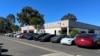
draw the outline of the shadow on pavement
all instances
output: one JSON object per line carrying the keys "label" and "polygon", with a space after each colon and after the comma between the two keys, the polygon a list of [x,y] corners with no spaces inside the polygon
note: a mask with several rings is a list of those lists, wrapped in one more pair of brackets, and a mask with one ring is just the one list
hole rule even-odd
{"label": "shadow on pavement", "polygon": [[2,43],[0,43],[0,45],[5,45]]}
{"label": "shadow on pavement", "polygon": [[94,47],[90,47],[80,46],[77,47],[88,49],[92,49],[95,50],[100,49],[100,45],[98,45]]}
{"label": "shadow on pavement", "polygon": [[2,54],[3,53],[8,52],[8,49],[1,49],[1,55],[0,56],[12,56],[14,55]]}
{"label": "shadow on pavement", "polygon": [[94,48],[92,49],[100,49],[100,45],[98,45]]}
{"label": "shadow on pavement", "polygon": [[13,56],[11,55],[3,54],[5,55],[0,55],[1,56]]}
{"label": "shadow on pavement", "polygon": [[4,52],[8,52],[8,49],[1,49],[1,53]]}

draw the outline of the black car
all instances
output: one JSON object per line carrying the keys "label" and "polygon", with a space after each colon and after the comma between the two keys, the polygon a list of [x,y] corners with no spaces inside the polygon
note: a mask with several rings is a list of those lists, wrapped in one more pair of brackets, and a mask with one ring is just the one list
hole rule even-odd
{"label": "black car", "polygon": [[63,35],[58,35],[50,39],[50,42],[56,43],[60,43],[60,40],[66,36],[68,35],[65,34],[61,34]]}
{"label": "black car", "polygon": [[45,36],[40,38],[40,42],[45,42],[50,41],[50,39],[56,35],[53,34],[47,34],[49,35],[45,35]]}
{"label": "black car", "polygon": [[35,36],[39,35],[35,33],[33,34],[32,34],[26,37],[28,38],[25,39],[30,40],[34,40]]}
{"label": "black car", "polygon": [[42,37],[48,34],[49,33],[42,33],[36,36],[34,36],[34,40],[36,40],[36,41],[40,39]]}
{"label": "black car", "polygon": [[27,37],[34,34],[35,33],[26,33],[24,37],[26,40],[27,38]]}

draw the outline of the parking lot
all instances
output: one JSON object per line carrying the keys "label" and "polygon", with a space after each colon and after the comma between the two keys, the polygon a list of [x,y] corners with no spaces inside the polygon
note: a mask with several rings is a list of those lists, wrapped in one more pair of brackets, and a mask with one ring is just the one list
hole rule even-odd
{"label": "parking lot", "polygon": [[21,39],[17,38],[4,36],[0,36],[0,43],[2,44],[1,47],[2,45],[2,50],[5,50],[2,52],[2,56],[62,56],[60,55],[65,56],[76,56],[74,55],[79,56],[100,56],[100,49],[91,49],[79,47],[75,46],[76,45],[70,46],[66,45],[62,45],[58,43],[45,42],[41,42],[32,40]]}

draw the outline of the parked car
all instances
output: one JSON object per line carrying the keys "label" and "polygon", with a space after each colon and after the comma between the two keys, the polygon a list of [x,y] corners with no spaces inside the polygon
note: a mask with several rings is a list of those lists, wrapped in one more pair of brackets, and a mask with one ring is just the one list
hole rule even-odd
{"label": "parked car", "polygon": [[33,35],[35,33],[26,33],[24,37],[23,38],[27,39],[27,37]]}
{"label": "parked car", "polygon": [[5,33],[4,36],[8,36],[12,33]]}
{"label": "parked car", "polygon": [[28,40],[32,40],[36,37],[35,36],[39,35],[35,33],[34,34],[27,36],[26,40],[27,39]]}
{"label": "parked car", "polygon": [[94,34],[80,34],[76,37],[75,42],[75,43],[78,47],[79,46],[92,47],[94,47],[98,45],[100,45],[100,35]]}
{"label": "parked car", "polygon": [[23,39],[24,37],[25,39],[25,35],[28,33],[21,33],[19,38]]}
{"label": "parked car", "polygon": [[67,36],[61,39],[60,43],[63,44],[71,45],[75,44],[75,38],[76,38],[78,34],[75,35]]}
{"label": "parked car", "polygon": [[48,34],[44,36],[39,39],[41,43],[42,42],[50,41],[50,39],[56,35],[53,34]]}
{"label": "parked car", "polygon": [[36,40],[36,41],[40,39],[38,38],[40,38],[48,34],[49,33],[42,33],[40,34],[36,36],[35,36],[34,40]]}
{"label": "parked car", "polygon": [[14,37],[12,36],[16,33],[11,33],[10,32],[9,37]]}
{"label": "parked car", "polygon": [[60,43],[60,40],[66,36],[68,35],[64,34],[61,34],[63,35],[58,35],[56,36],[51,38],[50,41],[53,43]]}
{"label": "parked car", "polygon": [[12,36],[15,37],[18,35],[22,33],[17,33]]}
{"label": "parked car", "polygon": [[16,38],[20,38],[20,35],[23,33],[20,33],[15,35]]}

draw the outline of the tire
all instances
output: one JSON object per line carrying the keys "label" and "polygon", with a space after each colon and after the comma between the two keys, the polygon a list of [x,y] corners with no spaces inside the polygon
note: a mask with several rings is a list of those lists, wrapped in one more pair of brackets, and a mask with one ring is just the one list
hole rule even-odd
{"label": "tire", "polygon": [[75,41],[71,41],[73,42],[70,44],[75,45]]}
{"label": "tire", "polygon": [[44,41],[40,39],[40,42],[42,42]]}

